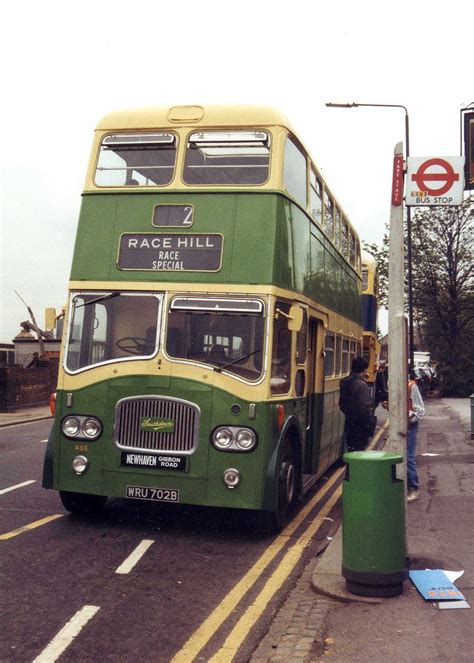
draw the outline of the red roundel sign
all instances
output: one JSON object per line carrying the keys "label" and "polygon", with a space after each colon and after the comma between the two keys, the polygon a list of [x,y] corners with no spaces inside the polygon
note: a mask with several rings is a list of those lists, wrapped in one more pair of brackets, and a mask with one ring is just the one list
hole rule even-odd
{"label": "red roundel sign", "polygon": [[463,199],[463,177],[464,157],[426,157],[422,158],[408,158],[407,185],[406,205],[437,205],[441,206],[461,204]]}

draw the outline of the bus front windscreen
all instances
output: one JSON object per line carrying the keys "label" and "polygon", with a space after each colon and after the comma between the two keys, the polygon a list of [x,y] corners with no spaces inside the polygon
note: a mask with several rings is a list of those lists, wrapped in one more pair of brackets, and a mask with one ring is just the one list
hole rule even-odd
{"label": "bus front windscreen", "polygon": [[216,371],[224,371],[232,373],[250,381],[256,381],[262,376],[264,349],[264,305],[260,300],[227,299],[188,297],[176,297],[171,303],[167,321],[166,352],[170,357],[212,365]]}
{"label": "bus front windscreen", "polygon": [[154,355],[158,349],[158,336],[157,332],[161,301],[161,294],[124,293],[116,292],[73,293],[70,305],[70,318],[65,365],[68,372],[75,372],[106,362],[130,359],[146,358]]}

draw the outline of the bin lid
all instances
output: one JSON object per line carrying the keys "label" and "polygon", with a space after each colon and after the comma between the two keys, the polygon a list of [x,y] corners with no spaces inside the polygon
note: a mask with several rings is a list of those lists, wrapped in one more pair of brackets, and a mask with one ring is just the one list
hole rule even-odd
{"label": "bin lid", "polygon": [[370,462],[395,464],[403,462],[403,455],[395,452],[378,451],[374,450],[375,451],[362,451],[346,452],[343,457],[344,462],[348,463],[361,462]]}

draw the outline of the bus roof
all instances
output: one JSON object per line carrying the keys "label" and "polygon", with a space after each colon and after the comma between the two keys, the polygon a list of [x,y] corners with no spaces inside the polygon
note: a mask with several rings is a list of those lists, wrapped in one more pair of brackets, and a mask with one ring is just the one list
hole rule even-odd
{"label": "bus roof", "polygon": [[373,255],[366,251],[362,249],[361,252],[361,261],[362,265],[366,265],[370,269],[375,269],[376,267],[376,261]]}
{"label": "bus roof", "polygon": [[202,106],[198,105],[190,106],[161,107],[150,107],[117,111],[106,115],[102,118],[97,126],[97,130],[104,131],[123,129],[143,129],[160,128],[187,125],[196,126],[231,127],[240,126],[245,127],[252,126],[283,126],[293,131],[290,124],[285,116],[272,108],[249,105],[210,105]]}

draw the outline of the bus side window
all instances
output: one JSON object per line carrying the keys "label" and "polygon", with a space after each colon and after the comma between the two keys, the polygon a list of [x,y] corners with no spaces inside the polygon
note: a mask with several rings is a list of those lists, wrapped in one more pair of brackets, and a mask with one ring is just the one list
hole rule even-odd
{"label": "bus side window", "polygon": [[334,225],[334,203],[332,198],[325,188],[324,195],[324,229],[327,235],[331,240],[333,239]]}
{"label": "bus side window", "polygon": [[349,228],[347,223],[343,218],[342,229],[342,241],[341,252],[347,260],[348,256],[348,248]]}
{"label": "bus side window", "polygon": [[324,367],[324,371],[325,377],[333,376],[334,372],[335,335],[331,333],[326,333],[325,340],[324,355],[325,353]]}
{"label": "bus side window", "polygon": [[306,209],[307,205],[307,186],[306,163],[306,157],[288,136],[285,143],[284,166],[284,185],[286,190]]}
{"label": "bus side window", "polygon": [[335,376],[339,376],[341,372],[342,350],[342,340],[341,336],[337,335],[336,337],[335,354]]}
{"label": "bus side window", "polygon": [[349,339],[344,338],[342,342],[342,376],[349,374],[349,359],[350,347],[350,343]]}
{"label": "bus side window", "polygon": [[315,172],[313,168],[311,168],[310,173],[310,209],[311,215],[318,225],[321,226],[322,220],[322,182]]}
{"label": "bus side window", "polygon": [[303,309],[303,320],[301,328],[297,335],[296,360],[298,365],[302,365],[306,362],[307,348],[307,336],[308,328],[307,313],[305,309]]}
{"label": "bus side window", "polygon": [[290,307],[287,303],[277,302],[275,308],[277,314],[274,321],[273,336],[272,362],[271,377],[270,381],[272,394],[279,394],[288,393],[291,381],[291,333],[288,329],[288,318],[284,315],[278,314],[277,309],[288,315]]}
{"label": "bus side window", "polygon": [[351,232],[350,235],[350,261],[351,265],[356,266],[356,240],[355,236],[353,232]]}
{"label": "bus side window", "polygon": [[334,242],[336,248],[340,250],[341,240],[341,215],[340,210],[336,207],[335,219]]}

